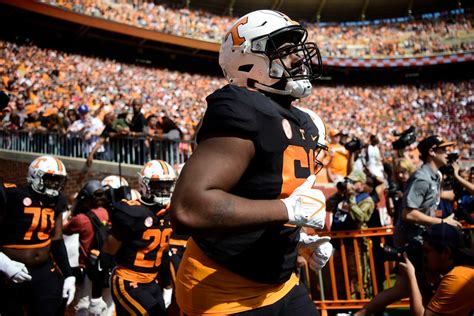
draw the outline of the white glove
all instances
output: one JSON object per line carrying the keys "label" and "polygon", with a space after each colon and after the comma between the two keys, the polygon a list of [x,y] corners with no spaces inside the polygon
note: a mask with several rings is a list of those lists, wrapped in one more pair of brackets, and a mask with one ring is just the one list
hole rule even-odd
{"label": "white glove", "polygon": [[62,295],[63,298],[67,298],[67,301],[66,306],[68,306],[73,300],[75,295],[75,291],[76,289],[75,284],[76,278],[73,276],[68,276],[64,281]]}
{"label": "white glove", "polygon": [[289,197],[282,199],[287,209],[289,219],[288,223],[300,226],[312,227],[318,229],[323,229],[326,214],[325,209],[325,197],[322,191],[312,188],[316,178],[316,175],[312,175],[307,178],[305,182],[297,188],[295,190]]}
{"label": "white glove", "polygon": [[98,298],[93,298],[90,300],[90,304],[88,310],[90,316],[98,316],[102,315],[102,313],[106,312],[107,308],[107,304],[105,302],[101,297]]}
{"label": "white glove", "polygon": [[172,296],[173,290],[172,288],[166,289],[168,288],[164,288],[163,291],[163,298],[165,305],[166,310],[171,304],[172,300]]}
{"label": "white glove", "polygon": [[12,260],[7,256],[4,253],[0,252],[0,271],[4,272],[13,282],[17,283],[21,283],[25,281],[30,281],[32,278],[29,272],[24,264],[20,262]]}
{"label": "white glove", "polygon": [[74,307],[74,309],[76,313],[76,315],[83,314],[85,310],[86,311],[88,310],[90,303],[90,297],[87,295],[78,300],[77,304]]}
{"label": "white glove", "polygon": [[327,236],[320,237],[316,235],[314,236],[310,236],[301,231],[299,243],[302,248],[301,253],[305,258],[308,262],[311,269],[316,272],[320,271],[325,265],[329,259],[332,254],[333,250],[333,245],[329,242],[331,237]]}

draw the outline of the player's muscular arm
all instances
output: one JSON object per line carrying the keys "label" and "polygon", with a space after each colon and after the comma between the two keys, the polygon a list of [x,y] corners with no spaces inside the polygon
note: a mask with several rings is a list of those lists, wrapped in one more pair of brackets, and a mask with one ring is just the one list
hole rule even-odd
{"label": "player's muscular arm", "polygon": [[187,163],[176,185],[171,204],[171,218],[174,228],[180,233],[192,233],[219,231],[245,226],[251,226],[279,222],[283,223],[288,221],[288,215],[284,204],[279,200],[250,200],[228,193],[231,188],[235,186],[245,171],[255,154],[255,149],[251,140],[234,137],[210,137],[201,142],[191,158]]}

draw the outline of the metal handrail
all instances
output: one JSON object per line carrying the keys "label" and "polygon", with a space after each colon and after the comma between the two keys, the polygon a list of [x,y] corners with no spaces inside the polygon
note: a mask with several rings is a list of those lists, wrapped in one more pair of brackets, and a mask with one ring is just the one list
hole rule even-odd
{"label": "metal handrail", "polygon": [[[373,251],[377,242],[384,245],[387,241],[387,238],[392,236],[394,231],[394,226],[385,226],[387,227],[367,228],[356,230],[324,232],[319,232],[319,235],[330,236],[333,244],[338,246],[337,255],[331,257],[327,265],[318,273],[305,269],[306,277],[307,280],[314,280],[310,285],[310,289],[314,302],[323,315],[327,315],[327,310],[346,309],[357,309],[361,308],[366,304],[384,288],[378,288],[381,283],[377,278],[382,274],[386,289],[392,287],[391,274],[395,265],[393,262],[382,261],[382,258],[375,258]],[[364,239],[367,245],[367,262],[370,272],[370,285],[371,293],[365,293],[362,275],[362,261],[361,257],[363,253],[359,246]],[[388,308],[409,307],[409,299],[404,299],[401,301],[390,305]],[[349,256],[348,246],[353,249],[353,255],[355,263],[355,268],[350,271],[349,264],[350,257]],[[383,264],[383,272],[377,276],[376,269],[376,264]],[[474,225],[464,223],[463,229],[474,230]],[[355,284],[355,288],[350,288]]]}
{"label": "metal handrail", "polygon": [[[103,152],[97,153],[94,159],[125,163],[129,164],[142,165],[147,161],[151,159],[157,159],[164,160],[173,166],[184,163],[191,155],[193,146],[193,142],[180,140],[169,140],[140,136],[136,137],[122,136],[110,138],[105,144]],[[46,131],[32,131],[0,130],[0,148],[25,152],[30,152],[80,158],[87,158],[87,157],[95,140],[86,141],[77,135]]]}

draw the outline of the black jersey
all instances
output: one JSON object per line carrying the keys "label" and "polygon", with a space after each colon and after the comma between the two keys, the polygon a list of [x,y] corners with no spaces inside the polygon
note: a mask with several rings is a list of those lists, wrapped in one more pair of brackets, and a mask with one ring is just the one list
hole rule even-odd
{"label": "black jersey", "polygon": [[114,237],[122,242],[120,249],[116,256],[116,260],[118,265],[137,272],[149,273],[153,273],[157,272],[160,265],[163,251],[167,248],[167,244],[171,233],[171,226],[169,221],[165,221],[163,217],[164,211],[143,205],[138,201],[129,201],[123,200],[114,204],[111,218],[112,222],[112,227],[111,232]]}
{"label": "black jersey", "polygon": [[[197,137],[198,142],[206,137],[220,135],[235,136],[252,140],[257,153],[240,180],[230,192],[238,196],[250,199],[274,199],[288,197],[314,170],[314,158],[319,132],[309,115],[286,102],[286,106],[278,103],[262,93],[230,85],[228,85],[207,97],[208,107]],[[294,270],[297,253],[296,247],[299,239],[299,228],[273,224],[261,227],[245,232],[226,232],[214,237],[206,237],[192,236],[197,244],[209,257],[240,275],[260,282],[272,284],[286,281]]]}
{"label": "black jersey", "polygon": [[17,185],[4,183],[7,202],[5,209],[6,214],[1,226],[0,239],[0,244],[6,248],[15,248],[22,249],[43,247],[50,244],[56,217],[67,208],[67,204],[66,200],[62,194],[55,198],[51,198],[36,192],[29,187],[15,186]]}

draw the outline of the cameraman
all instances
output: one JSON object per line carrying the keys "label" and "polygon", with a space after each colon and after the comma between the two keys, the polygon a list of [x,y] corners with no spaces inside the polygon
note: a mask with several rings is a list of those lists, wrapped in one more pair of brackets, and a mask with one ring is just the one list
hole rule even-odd
{"label": "cameraman", "polygon": [[[344,192],[344,200],[339,203],[335,216],[333,224],[335,230],[351,230],[363,228],[368,228],[367,224],[375,208],[375,204],[371,196],[364,191],[366,180],[366,176],[364,172],[357,170],[353,170],[342,184],[338,184],[338,191]],[[363,288],[365,293],[371,293],[370,272],[367,240],[364,238],[358,240],[360,253],[358,255],[361,264]],[[358,257],[353,255],[355,250],[352,245],[347,244],[346,248],[348,252],[349,267],[351,275],[351,283],[356,284],[356,264],[354,260]]]}
{"label": "cameraman", "polygon": [[334,230],[350,230],[363,228],[367,228],[367,223],[370,218],[375,207],[374,201],[373,200],[368,193],[364,192],[366,180],[366,176],[362,171],[354,170],[346,177],[344,182],[337,183],[338,191],[336,194],[339,199],[342,198],[337,207],[334,223]]}
{"label": "cameraman", "polygon": [[419,238],[426,227],[435,224],[445,222],[451,225],[461,227],[460,223],[454,219],[454,213],[446,218],[437,218],[434,216],[441,197],[445,197],[440,189],[442,176],[438,170],[447,164],[447,148],[455,144],[452,142],[446,142],[436,135],[432,135],[422,140],[418,145],[418,149],[420,153],[423,164],[410,178],[404,195],[403,204],[404,207],[401,220],[397,223],[394,241],[396,246],[401,246],[405,244],[413,238]]}
{"label": "cameraman", "polygon": [[[409,179],[406,189],[403,196],[403,210],[401,216],[397,222],[394,235],[394,246],[399,247],[404,246],[413,240],[421,241],[423,232],[429,226],[443,222],[453,226],[461,227],[460,223],[454,219],[454,214],[442,219],[434,217],[438,205],[442,194],[441,189],[441,174],[438,169],[447,164],[447,148],[453,145],[453,142],[446,142],[436,135],[432,135],[422,140],[418,145],[418,149],[420,153],[423,164]],[[355,314],[359,316],[381,311],[388,305],[397,301],[409,295],[408,280],[406,276],[397,272],[395,286],[380,293],[369,302],[363,309]],[[422,262],[422,258],[421,253],[414,251],[411,259],[414,263],[418,271],[421,272]],[[424,294],[428,295],[429,287],[421,274],[419,274],[419,281],[424,290]]]}
{"label": "cameraman", "polygon": [[426,266],[429,270],[442,275],[442,277],[434,295],[425,308],[426,304],[423,304],[422,296],[416,278],[416,269],[404,252],[405,262],[400,262],[400,269],[402,273],[406,275],[409,281],[410,301],[411,315],[453,315],[466,316],[471,315],[474,311],[474,302],[472,298],[472,293],[474,293],[474,250],[465,247],[462,231],[446,223],[432,225],[424,235],[423,253]]}

